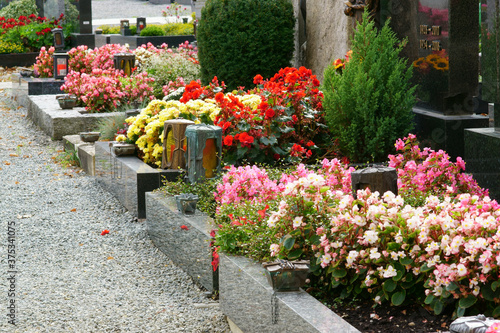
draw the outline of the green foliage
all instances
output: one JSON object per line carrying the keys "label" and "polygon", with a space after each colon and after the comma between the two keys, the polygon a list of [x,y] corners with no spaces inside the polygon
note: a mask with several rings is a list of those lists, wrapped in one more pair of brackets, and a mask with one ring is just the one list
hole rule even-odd
{"label": "green foliage", "polygon": [[337,138],[341,152],[353,162],[377,162],[384,161],[389,153],[394,150],[393,144],[397,138],[406,136],[412,128],[412,108],[415,103],[415,89],[410,83],[412,72],[406,60],[399,58],[404,43],[399,42],[390,28],[387,22],[379,33],[365,11],[362,23],[358,25],[352,43],[352,58],[347,62],[344,70],[340,73],[331,65],[325,70],[323,91],[326,119],[332,133],[333,137]]}
{"label": "green foliage", "polygon": [[161,36],[165,35],[165,33],[161,26],[159,25],[148,25],[141,31],[140,36]]}
{"label": "green foliage", "polygon": [[27,16],[33,14],[38,15],[38,11],[35,0],[16,0],[11,2],[5,7],[0,10],[0,17],[5,17],[6,19],[13,18],[17,19],[20,15]]}
{"label": "green foliage", "polygon": [[192,35],[194,32],[194,27],[192,23],[170,23],[162,26],[165,35],[169,36],[180,35]]}
{"label": "green foliage", "polygon": [[125,128],[125,120],[127,117],[125,113],[118,115],[111,117],[104,118],[100,120],[96,129],[94,130],[101,133],[100,140],[105,141],[113,141],[119,129],[120,130]]}
{"label": "green foliage", "polygon": [[102,25],[97,28],[102,30],[102,34],[119,34],[120,32],[120,27],[118,26]]}
{"label": "green foliage", "polygon": [[201,67],[202,83],[207,84],[216,76],[225,83],[229,90],[242,86],[249,88],[253,85],[253,79],[258,73],[265,78],[271,77],[282,68],[290,66],[290,62],[294,49],[294,28],[295,22],[292,3],[287,0],[213,0],[206,3],[202,11],[202,16],[197,29],[197,39],[199,50],[199,59]]}
{"label": "green foliage", "polygon": [[181,175],[176,182],[163,180],[163,186],[157,191],[169,196],[178,195],[182,193],[187,193],[196,194],[199,199],[197,203],[196,208],[208,215],[213,217],[217,206],[214,195],[216,188],[220,181],[220,178],[206,179],[204,182],[192,184],[184,181]]}
{"label": "green foliage", "polygon": [[65,168],[73,166],[79,167],[80,165],[80,161],[76,150],[69,150],[59,153],[56,157],[56,162],[60,164]]}
{"label": "green foliage", "polygon": [[175,81],[179,77],[183,77],[184,81],[188,82],[199,79],[199,65],[188,59],[180,53],[174,52],[161,52],[163,53],[151,55],[142,65],[141,70],[147,72],[149,76],[155,79],[153,83],[153,92],[157,99],[161,99],[163,95],[162,87],[171,81]]}

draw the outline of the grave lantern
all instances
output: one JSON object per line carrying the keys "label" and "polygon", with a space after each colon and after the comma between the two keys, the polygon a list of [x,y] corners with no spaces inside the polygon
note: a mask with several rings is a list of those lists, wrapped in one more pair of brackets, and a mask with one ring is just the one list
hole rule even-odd
{"label": "grave lantern", "polygon": [[64,79],[65,77],[68,73],[68,63],[69,57],[68,53],[54,53],[53,55],[54,71],[54,78],[57,79]]}
{"label": "grave lantern", "polygon": [[280,260],[273,262],[265,262],[261,265],[266,269],[266,275],[269,283],[273,288],[274,291],[298,291],[305,283],[309,272],[310,260],[301,260],[289,261],[280,259]]}
{"label": "grave lantern", "polygon": [[187,175],[190,182],[194,183],[203,179],[207,178],[207,179],[215,177],[216,174],[220,172],[220,162],[222,151],[222,128],[217,126],[200,124],[187,126],[185,134],[187,139]]}
{"label": "grave lantern", "polygon": [[64,37],[63,30],[60,28],[55,28],[51,30],[53,34],[53,40],[54,48],[59,51],[64,49],[65,45],[64,44]]}
{"label": "grave lantern", "polygon": [[146,18],[144,17],[138,17],[136,21],[136,31],[137,35],[140,35],[141,31],[146,27]]}
{"label": "grave lantern", "polygon": [[135,64],[135,55],[132,53],[115,53],[113,57],[115,69],[122,70],[124,71],[125,75],[130,76],[133,68],[134,68]]}
{"label": "grave lantern", "polygon": [[120,23],[120,34],[124,36],[129,36],[131,35],[130,26],[129,20],[121,20]]}
{"label": "grave lantern", "polygon": [[185,135],[187,126],[196,124],[192,121],[180,118],[165,121],[164,124],[163,152],[162,161],[162,168],[176,170],[186,168],[186,152],[187,140]]}

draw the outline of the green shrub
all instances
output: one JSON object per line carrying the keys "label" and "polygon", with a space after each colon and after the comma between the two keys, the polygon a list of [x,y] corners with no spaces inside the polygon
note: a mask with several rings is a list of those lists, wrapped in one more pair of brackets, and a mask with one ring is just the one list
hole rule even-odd
{"label": "green shrub", "polygon": [[100,140],[103,141],[110,141],[114,140],[116,135],[119,130],[123,130],[125,127],[125,120],[127,117],[125,113],[108,118],[104,118],[98,122],[97,128],[95,130],[101,133]]}
{"label": "green shrub", "polygon": [[171,81],[175,81],[178,77],[182,77],[185,82],[188,82],[199,79],[199,65],[190,60],[183,54],[176,52],[163,52],[159,54],[154,54],[148,58],[142,65],[141,70],[147,72],[149,76],[154,78],[155,80],[153,84],[154,91],[153,92],[156,98],[163,98],[163,93],[162,88]]}
{"label": "green shrub", "polygon": [[38,15],[38,9],[35,0],[16,0],[11,2],[5,7],[0,10],[0,17],[5,17],[6,19],[11,18],[15,18],[15,19],[19,18],[22,14],[24,16],[28,16],[32,14]]}
{"label": "green shrub", "polygon": [[158,25],[148,25],[141,31],[140,36],[161,36],[165,35],[165,33],[163,29]]}
{"label": "green shrub", "polygon": [[25,49],[22,43],[16,42],[4,41],[0,41],[0,54],[15,53],[21,53],[25,52]]}
{"label": "green shrub", "polygon": [[373,23],[369,21],[367,12],[363,17],[363,23],[359,24],[352,40],[352,56],[340,73],[332,63],[325,71],[323,91],[326,119],[334,138],[337,138],[341,152],[353,162],[378,162],[386,160],[388,153],[394,151],[394,143],[398,138],[406,136],[412,127],[412,108],[415,103],[415,89],[410,83],[412,72],[405,59],[398,57],[404,44],[399,42],[387,23],[378,33]]}
{"label": "green shrub", "polygon": [[171,36],[178,35],[191,35],[194,33],[194,29],[193,24],[189,23],[170,23],[162,26],[163,29],[165,33],[165,35]]}
{"label": "green shrub", "polygon": [[102,25],[97,28],[102,30],[102,34],[119,34],[120,32],[120,27],[118,26]]}
{"label": "green shrub", "polygon": [[282,68],[290,66],[290,61],[294,51],[294,26],[295,22],[292,3],[287,0],[212,0],[207,2],[202,10],[202,15],[197,30],[197,39],[201,69],[202,83],[207,84],[216,76],[227,85],[228,89],[234,89],[240,86],[252,87],[254,75],[260,74],[265,78],[271,77]]}

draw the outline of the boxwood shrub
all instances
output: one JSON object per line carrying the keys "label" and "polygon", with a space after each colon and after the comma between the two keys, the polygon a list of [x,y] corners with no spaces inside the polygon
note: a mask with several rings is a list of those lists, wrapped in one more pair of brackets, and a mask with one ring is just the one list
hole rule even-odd
{"label": "boxwood shrub", "polygon": [[252,87],[254,75],[260,74],[265,78],[271,77],[282,68],[290,66],[290,62],[294,51],[294,21],[293,6],[289,0],[213,0],[206,2],[201,14],[201,18],[197,30],[198,54],[201,67],[202,82],[207,85],[216,76],[225,83],[229,89],[235,89],[240,86]]}

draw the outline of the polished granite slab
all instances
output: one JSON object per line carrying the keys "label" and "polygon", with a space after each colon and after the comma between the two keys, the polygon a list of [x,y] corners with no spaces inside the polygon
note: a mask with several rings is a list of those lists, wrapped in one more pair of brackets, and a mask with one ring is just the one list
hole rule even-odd
{"label": "polished granite slab", "polygon": [[109,142],[95,142],[95,175],[101,186],[113,194],[131,213],[139,218],[146,218],[146,204],[145,193],[155,190],[161,186],[163,177],[167,179],[172,180],[178,176],[178,172],[152,168],[135,156],[115,156],[110,147]]}
{"label": "polished granite slab", "polygon": [[19,90],[25,92],[29,95],[40,95],[59,94],[63,93],[60,88],[65,82],[64,80],[58,80],[51,78],[44,78],[24,77],[17,73],[12,74],[12,90]]}
{"label": "polished granite slab", "polygon": [[169,257],[175,264],[181,268],[197,282],[206,289],[211,291],[218,290],[218,272],[214,272],[211,265],[212,257],[210,246],[211,239],[210,234],[212,227],[213,220],[204,214],[198,211],[193,216],[186,216],[178,211],[174,197],[168,197],[160,193],[148,192],[146,195],[146,221],[148,234],[154,245]]}
{"label": "polished granite slab", "polygon": [[486,115],[444,115],[443,113],[431,111],[425,109],[413,107],[415,128],[414,132],[422,146],[431,148],[436,151],[442,149],[448,153],[453,161],[459,156],[464,157],[464,146],[465,142],[464,135],[464,130],[468,128],[489,128],[489,117]]}
{"label": "polished granite slab", "polygon": [[264,269],[261,265],[243,257],[220,254],[220,261],[219,276],[220,296],[219,300],[222,310],[233,323],[243,332],[251,332],[268,333],[285,332],[290,333],[295,332],[300,333],[304,332],[359,333],[359,331],[314,298],[302,290],[295,292],[276,292],[277,307],[273,315],[272,297],[273,291],[267,280]]}
{"label": "polished granite slab", "polygon": [[465,150],[466,172],[471,173],[481,187],[489,189],[491,199],[500,200],[500,132],[498,128],[485,128],[483,129],[469,129],[465,130]]}

